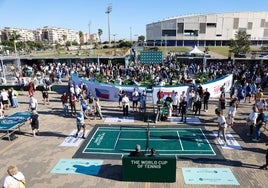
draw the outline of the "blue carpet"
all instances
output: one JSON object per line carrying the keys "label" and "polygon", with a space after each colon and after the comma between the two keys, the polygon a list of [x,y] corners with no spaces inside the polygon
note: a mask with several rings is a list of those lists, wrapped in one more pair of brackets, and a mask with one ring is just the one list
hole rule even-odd
{"label": "blue carpet", "polygon": [[66,174],[79,174],[92,175],[96,175],[98,174],[100,169],[103,162],[102,160],[91,160],[73,159],[61,159],[51,171],[51,173]]}
{"label": "blue carpet", "polygon": [[200,184],[219,185],[239,185],[239,183],[236,179],[232,172],[229,168],[182,168],[183,175],[185,183],[186,184]]}

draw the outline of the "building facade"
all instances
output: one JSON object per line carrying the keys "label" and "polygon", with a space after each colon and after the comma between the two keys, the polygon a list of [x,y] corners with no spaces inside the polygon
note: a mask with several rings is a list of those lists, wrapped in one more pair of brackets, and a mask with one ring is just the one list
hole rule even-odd
{"label": "building facade", "polygon": [[235,34],[239,31],[246,31],[248,35],[252,45],[268,45],[268,12],[234,12],[230,13],[208,14],[188,15],[175,17],[152,23],[146,25],[146,41],[148,46],[195,46],[193,45],[202,46],[224,46],[228,45],[229,40],[235,38]]}

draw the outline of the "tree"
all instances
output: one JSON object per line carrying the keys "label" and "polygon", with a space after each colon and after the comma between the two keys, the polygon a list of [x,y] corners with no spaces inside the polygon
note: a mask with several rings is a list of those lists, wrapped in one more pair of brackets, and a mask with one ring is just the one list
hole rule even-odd
{"label": "tree", "polygon": [[139,36],[138,37],[138,41],[142,42],[142,44],[145,40],[145,36],[141,35]]}
{"label": "tree", "polygon": [[80,45],[83,45],[84,44],[84,40],[83,33],[82,31],[79,31],[79,35]]}
{"label": "tree", "polygon": [[245,54],[249,52],[250,50],[250,46],[249,35],[245,32],[247,31],[238,31],[235,35],[235,39],[231,39],[230,41],[230,45],[229,46],[230,52],[234,53],[234,55],[235,57],[240,55],[241,54]]}
{"label": "tree", "polygon": [[[98,29],[98,34],[100,42],[101,43],[101,35],[103,34],[103,30],[102,29]],[[101,45],[101,46],[102,46],[103,45]]]}
{"label": "tree", "polygon": [[10,40],[13,41],[14,49],[15,54],[17,51],[16,43],[18,40],[19,38],[20,40],[21,35],[20,35],[15,31],[13,31],[10,37]]}

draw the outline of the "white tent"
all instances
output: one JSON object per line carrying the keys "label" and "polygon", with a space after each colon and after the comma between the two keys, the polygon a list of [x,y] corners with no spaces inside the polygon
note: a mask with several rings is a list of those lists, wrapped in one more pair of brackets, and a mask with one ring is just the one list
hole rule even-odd
{"label": "white tent", "polygon": [[187,53],[190,55],[194,55],[192,54],[197,55],[203,55],[204,53],[204,52],[198,49],[197,46],[193,46],[195,47]]}

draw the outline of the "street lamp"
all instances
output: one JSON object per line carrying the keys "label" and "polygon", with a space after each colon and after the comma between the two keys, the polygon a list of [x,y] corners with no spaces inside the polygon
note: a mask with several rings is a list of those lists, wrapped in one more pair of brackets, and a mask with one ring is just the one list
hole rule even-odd
{"label": "street lamp", "polygon": [[113,34],[114,40],[114,56],[116,56],[116,49],[115,36],[118,34]]}
{"label": "street lamp", "polygon": [[91,21],[90,20],[88,24],[89,30],[89,40],[90,44],[89,49],[89,55],[91,52],[92,46],[91,33],[90,29],[91,25]]}
{"label": "street lamp", "polygon": [[105,13],[108,15],[108,31],[109,45],[111,45],[110,34],[110,22],[109,15],[112,11],[112,6],[110,3],[110,6],[109,4]]}

